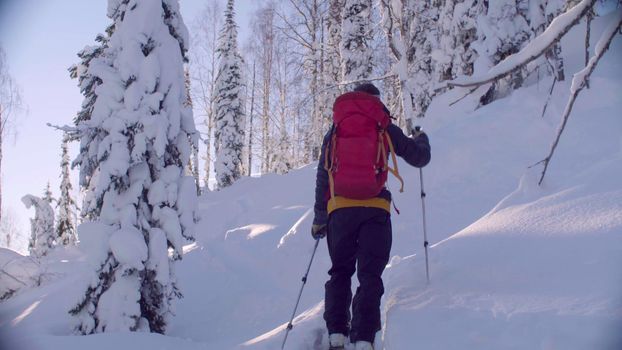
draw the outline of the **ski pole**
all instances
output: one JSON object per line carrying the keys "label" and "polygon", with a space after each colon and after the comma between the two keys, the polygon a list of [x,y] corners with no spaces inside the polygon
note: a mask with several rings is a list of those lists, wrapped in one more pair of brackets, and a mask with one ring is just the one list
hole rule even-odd
{"label": "ski pole", "polygon": [[[430,282],[429,268],[428,253],[428,247],[429,243],[427,237],[426,213],[425,208],[425,200],[426,194],[424,189],[423,174],[422,168],[419,168],[420,181],[420,185],[421,191],[420,193],[422,205],[422,219],[423,223],[424,243],[425,256],[426,268],[426,274],[427,284],[431,283]],[[422,128],[419,126],[415,126],[415,131],[420,132]]]}
{"label": "ski pole", "polygon": [[295,316],[301,297],[305,284],[306,284],[308,275],[315,255],[317,248],[319,244],[320,238],[317,238],[316,241],[311,258],[307,267],[305,274],[302,278],[302,283],[294,309],[287,327],[284,339],[281,348],[283,350],[285,346],[289,332],[293,327],[293,320]]}

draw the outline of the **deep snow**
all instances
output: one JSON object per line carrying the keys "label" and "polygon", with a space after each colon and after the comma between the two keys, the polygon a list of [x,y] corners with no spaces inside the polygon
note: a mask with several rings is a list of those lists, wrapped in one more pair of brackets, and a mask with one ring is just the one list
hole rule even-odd
{"label": "deep snow", "polygon": [[[423,259],[418,171],[400,162],[400,169],[406,181],[406,192],[393,194],[402,215],[393,215],[394,239],[391,262],[384,275],[386,291],[382,307],[384,329],[378,335],[378,349],[622,349],[622,118],[622,70],[619,64],[622,42],[618,36],[592,76],[590,88],[581,93],[542,187],[536,186],[541,166],[530,167],[545,156],[555,133],[570,90],[570,81],[557,84],[545,118],[539,116],[551,82],[547,81],[517,91],[507,98],[473,112],[476,101],[469,97],[451,107],[446,107],[466,92],[456,89],[433,101],[428,119],[422,123],[431,138],[433,161],[424,170],[430,251],[432,284],[426,287]],[[142,333],[117,333],[78,337],[70,335],[73,321],[67,313],[88,282],[89,260],[77,249],[58,251],[43,259],[43,286],[19,291],[16,296],[0,304],[0,348],[19,349],[232,349],[278,349],[314,243],[310,237],[315,168],[311,165],[283,176],[269,175],[258,178],[244,178],[229,189],[204,195],[200,201],[201,221],[196,243],[185,247],[186,255],[176,270],[184,297],[179,303],[168,336]],[[325,242],[321,242],[286,349],[314,349],[314,345],[327,343],[322,317],[324,283],[329,265]],[[577,72],[583,62],[581,51],[583,26],[579,25],[563,43],[567,72]],[[594,22],[593,39],[603,30],[602,19]]]}

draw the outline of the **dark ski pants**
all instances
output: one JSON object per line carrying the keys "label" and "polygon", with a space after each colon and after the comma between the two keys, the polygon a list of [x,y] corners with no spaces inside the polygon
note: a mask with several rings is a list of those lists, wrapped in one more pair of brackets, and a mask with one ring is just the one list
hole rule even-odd
{"label": "dark ski pants", "polygon": [[[352,342],[359,341],[368,341],[373,343],[376,331],[381,330],[380,301],[384,291],[383,282],[381,276],[389,259],[392,241],[392,234],[390,214],[383,209],[362,207],[341,208],[331,213],[328,222],[327,243],[332,266],[329,271],[330,279],[325,285],[325,309],[324,318],[326,322],[329,334],[336,333],[349,334]],[[359,283],[353,301],[351,290],[351,278],[356,270]],[[350,306],[352,302],[352,318],[350,327]]]}

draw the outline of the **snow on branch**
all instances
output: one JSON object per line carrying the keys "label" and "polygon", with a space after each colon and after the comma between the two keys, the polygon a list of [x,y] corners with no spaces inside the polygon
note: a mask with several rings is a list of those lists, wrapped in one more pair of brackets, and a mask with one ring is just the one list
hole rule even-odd
{"label": "snow on branch", "polygon": [[397,75],[393,73],[389,73],[382,76],[375,77],[369,78],[358,79],[339,82],[333,86],[326,87],[329,88],[334,88],[338,86],[348,85],[360,83],[364,83],[373,81],[384,80],[395,76]]}
{"label": "snow on branch", "polygon": [[595,53],[591,58],[585,68],[574,75],[571,87],[571,94],[563,114],[562,122],[558,130],[557,135],[552,145],[548,156],[536,164],[544,163],[544,167],[538,184],[542,183],[554,152],[559,142],[562,133],[566,125],[575,102],[578,95],[586,86],[590,76],[596,67],[599,61],[608,49],[617,32],[622,26],[622,9],[618,9],[614,17],[603,33],[595,48]]}
{"label": "snow on branch", "polygon": [[[343,86],[370,82],[388,79],[397,76],[395,73],[389,73],[384,75],[376,77],[367,78],[350,80],[346,81],[342,81],[335,84],[329,85],[322,89],[317,92],[317,95],[329,90],[336,89]],[[310,101],[313,95],[309,95],[298,104],[297,107],[298,109],[305,105],[309,101]]]}
{"label": "snow on branch", "polygon": [[64,133],[67,135],[69,141],[75,141],[79,140],[82,134],[85,130],[83,127],[70,126],[66,125],[58,125],[52,124],[48,122],[46,125],[51,128]]}
{"label": "snow on branch", "polygon": [[553,45],[557,42],[575,25],[579,22],[581,18],[587,14],[597,0],[582,0],[581,2],[563,14],[554,19],[545,31],[534,39],[519,52],[509,56],[492,68],[487,73],[474,77],[462,77],[445,83],[438,89],[441,90],[450,87],[467,87],[478,86],[495,81],[504,77],[517,69],[526,65],[542,55]]}

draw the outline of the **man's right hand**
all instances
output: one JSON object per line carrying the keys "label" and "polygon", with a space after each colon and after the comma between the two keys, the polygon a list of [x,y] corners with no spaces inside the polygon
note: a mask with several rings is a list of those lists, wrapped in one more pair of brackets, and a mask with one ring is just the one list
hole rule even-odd
{"label": "man's right hand", "polygon": [[415,139],[421,135],[425,135],[422,128],[419,126],[414,127],[416,128],[411,129],[411,135],[410,135],[412,139]]}
{"label": "man's right hand", "polygon": [[327,226],[324,224],[321,225],[315,224],[313,225],[312,226],[312,237],[317,240],[325,237],[327,232]]}

